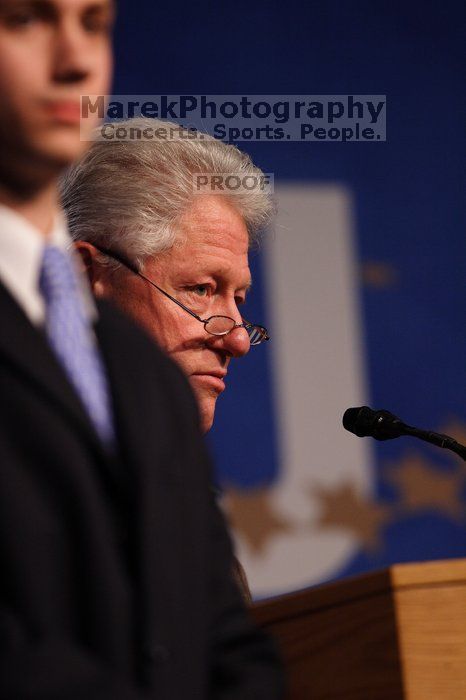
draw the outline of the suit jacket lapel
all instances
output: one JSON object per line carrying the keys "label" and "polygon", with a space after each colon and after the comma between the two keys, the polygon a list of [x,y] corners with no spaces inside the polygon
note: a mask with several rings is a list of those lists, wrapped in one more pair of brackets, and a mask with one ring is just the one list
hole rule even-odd
{"label": "suit jacket lapel", "polygon": [[[159,395],[151,377],[148,382],[144,375],[149,369],[146,342],[142,343],[142,357],[139,364],[137,353],[137,334],[129,336],[127,322],[121,323],[109,305],[98,302],[99,320],[96,326],[96,332],[110,379],[117,377],[119,382],[111,382],[114,389],[113,400],[123,462],[131,467],[131,472],[128,481],[128,494],[137,508],[133,513],[134,530],[137,534],[133,547],[133,555],[137,564],[138,577],[137,614],[140,621],[139,631],[142,653],[150,653],[157,635],[164,641],[173,626],[172,591],[178,583],[178,569],[175,565],[176,558],[172,554],[173,543],[167,536],[167,532],[173,532],[172,522],[179,519],[172,506],[177,501],[174,495],[180,490],[175,465],[176,456],[171,454],[174,438],[173,434],[166,432],[168,425],[170,430],[174,429],[170,421],[164,419],[165,408],[161,400],[166,394],[165,390]],[[162,560],[166,564],[162,576],[158,566]],[[154,362],[162,361],[154,355]],[[157,596],[152,595],[155,589]]]}
{"label": "suit jacket lapel", "polygon": [[[144,374],[147,367],[147,339],[142,344],[144,351],[142,361],[138,363],[137,349],[139,332],[128,326],[129,321],[109,303],[101,300],[97,301],[98,315],[95,331],[109,379],[109,384],[112,390],[112,400],[116,429],[123,458],[142,474],[153,473],[153,432],[158,433],[159,425],[148,425],[145,419],[147,411],[147,403],[151,406],[149,413],[151,417],[155,417],[154,401],[158,412],[163,413],[163,406],[159,405],[158,396],[154,396],[154,382],[149,380],[149,396],[146,391],[146,382]],[[161,415],[160,424],[166,424]]]}
{"label": "suit jacket lapel", "polygon": [[[134,392],[134,386],[128,374],[128,356],[125,350],[126,339],[114,321],[115,309],[105,302],[95,301],[98,309],[98,317],[94,328],[107,373],[111,395],[111,402],[114,412],[115,427],[123,453],[126,449],[131,450],[130,461],[139,461],[138,449],[140,444],[139,413],[143,408],[133,396]],[[130,359],[134,363],[134,356]]]}
{"label": "suit jacket lapel", "polygon": [[57,405],[58,410],[64,411],[70,420],[91,439],[100,444],[99,439],[94,430],[85,410],[62,368],[49,346],[46,337],[42,331],[34,327],[16,302],[2,284],[0,284],[0,314],[2,329],[0,336],[0,358],[3,363],[8,363],[24,374],[32,384],[50,401]]}

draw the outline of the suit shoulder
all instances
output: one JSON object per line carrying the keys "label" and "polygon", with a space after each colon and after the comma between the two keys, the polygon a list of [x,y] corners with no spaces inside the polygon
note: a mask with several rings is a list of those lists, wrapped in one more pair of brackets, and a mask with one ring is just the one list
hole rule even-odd
{"label": "suit shoulder", "polygon": [[161,385],[170,384],[175,387],[183,394],[189,397],[189,402],[194,402],[189,384],[181,369],[165,354],[152,337],[129,317],[108,301],[98,300],[97,305],[99,316],[95,330],[100,344],[106,355],[118,355],[128,367],[132,365],[136,367],[143,381],[155,376]]}
{"label": "suit shoulder", "polygon": [[156,355],[163,361],[167,358],[160,348],[152,338],[137,324],[126,314],[109,301],[100,299],[95,302],[98,310],[98,320],[96,326],[97,333],[105,336],[114,335],[118,335],[120,339],[125,345],[144,348],[148,351]]}

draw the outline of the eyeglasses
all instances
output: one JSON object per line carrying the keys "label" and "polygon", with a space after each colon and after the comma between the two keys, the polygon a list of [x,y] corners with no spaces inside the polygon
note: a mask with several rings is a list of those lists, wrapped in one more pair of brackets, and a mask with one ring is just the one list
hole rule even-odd
{"label": "eyeglasses", "polygon": [[138,270],[132,263],[116,253],[105,248],[97,246],[93,244],[98,251],[120,263],[132,272],[143,279],[190,315],[195,318],[204,325],[206,332],[214,336],[225,336],[237,328],[244,328],[248,334],[251,346],[258,345],[263,342],[270,339],[266,328],[262,326],[251,323],[243,318],[241,323],[237,323],[231,317],[220,315],[214,315],[206,319],[202,318],[164,290]]}

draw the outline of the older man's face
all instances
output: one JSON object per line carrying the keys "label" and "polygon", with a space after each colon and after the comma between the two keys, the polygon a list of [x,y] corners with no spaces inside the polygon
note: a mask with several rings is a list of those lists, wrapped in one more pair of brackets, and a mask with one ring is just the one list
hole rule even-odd
{"label": "older man's face", "polygon": [[[147,262],[143,274],[204,319],[216,314],[229,316],[239,323],[242,317],[238,308],[245,300],[251,279],[248,263],[248,233],[243,219],[228,201],[219,196],[200,196],[185,214],[180,225],[181,244]],[[251,349],[247,332],[239,327],[223,337],[209,335],[202,324],[141,278],[125,269],[112,276],[113,283],[110,292],[115,301],[147,329],[180,366],[188,377],[199,404],[202,430],[207,431],[213,423],[216,400],[225,388],[225,378],[231,358],[244,356]]]}

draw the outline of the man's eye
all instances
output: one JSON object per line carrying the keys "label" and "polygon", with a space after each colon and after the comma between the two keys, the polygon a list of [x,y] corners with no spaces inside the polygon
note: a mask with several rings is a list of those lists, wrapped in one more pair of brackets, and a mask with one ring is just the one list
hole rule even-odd
{"label": "man's eye", "polygon": [[26,28],[32,24],[39,19],[37,13],[32,9],[20,9],[8,13],[2,18],[4,23],[7,27],[14,28]]}
{"label": "man's eye", "polygon": [[83,18],[83,26],[88,33],[109,35],[113,28],[113,17],[107,13],[90,13]]}
{"label": "man's eye", "polygon": [[207,297],[209,292],[209,288],[208,285],[197,285],[192,288],[193,293],[198,296],[201,297]]}

